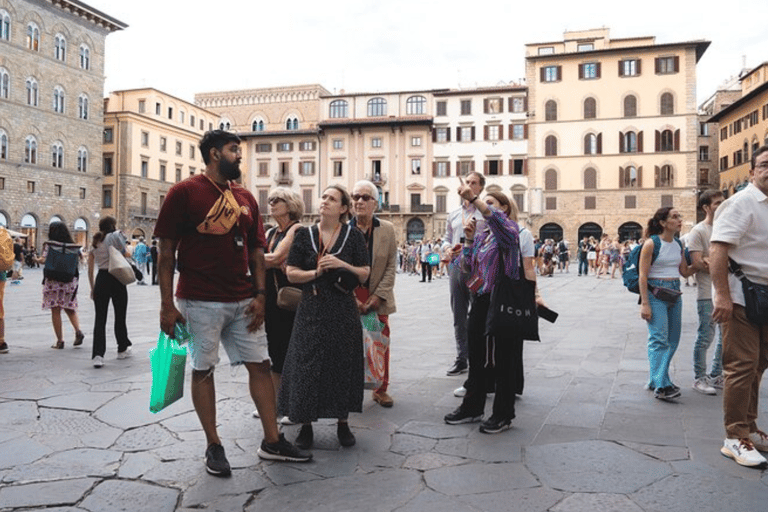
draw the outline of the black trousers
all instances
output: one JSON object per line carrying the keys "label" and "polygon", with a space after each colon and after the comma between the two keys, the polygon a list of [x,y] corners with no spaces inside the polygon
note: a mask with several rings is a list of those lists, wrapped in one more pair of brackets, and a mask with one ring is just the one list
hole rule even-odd
{"label": "black trousers", "polygon": [[474,415],[481,415],[484,411],[488,381],[492,380],[495,384],[495,394],[493,404],[492,415],[501,419],[515,419],[515,393],[522,393],[523,381],[523,339],[513,335],[498,338],[485,336],[486,320],[490,303],[490,294],[474,296],[468,318],[469,374],[465,386],[467,391],[462,403],[462,409]]}
{"label": "black trousers", "polygon": [[94,294],[95,318],[94,324],[92,357],[105,356],[106,346],[106,324],[110,299],[112,301],[114,313],[114,332],[118,347],[118,352],[122,352],[132,345],[128,337],[126,319],[128,299],[127,288],[106,270],[99,270],[94,283]]}
{"label": "black trousers", "polygon": [[426,261],[421,263],[422,271],[422,281],[428,280],[431,281],[432,275],[432,267],[430,263]]}

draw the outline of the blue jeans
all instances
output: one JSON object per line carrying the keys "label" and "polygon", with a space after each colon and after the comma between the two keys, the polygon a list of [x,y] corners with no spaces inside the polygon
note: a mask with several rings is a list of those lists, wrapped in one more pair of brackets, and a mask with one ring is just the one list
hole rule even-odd
{"label": "blue jeans", "polygon": [[[663,388],[673,385],[669,375],[669,367],[673,356],[679,344],[681,330],[682,298],[678,298],[674,304],[663,301],[653,296],[649,291],[648,295],[652,318],[648,323],[648,356],[650,367],[650,374],[649,387],[653,389]],[[656,279],[648,279],[649,286],[658,286],[680,290],[679,280],[668,281]]]}
{"label": "blue jeans", "polygon": [[579,256],[578,261],[578,274],[580,275],[584,274],[588,274],[588,262],[586,254],[582,255],[584,256]]}
{"label": "blue jeans", "polygon": [[[697,301],[697,307],[699,320],[699,324],[697,338],[694,346],[693,357],[694,371],[695,379],[704,378],[707,374],[706,353],[714,338],[716,325],[712,320],[712,315],[713,305],[711,299],[703,299]],[[713,356],[712,365],[710,376],[716,377],[722,374],[722,331],[720,331],[718,337]]]}

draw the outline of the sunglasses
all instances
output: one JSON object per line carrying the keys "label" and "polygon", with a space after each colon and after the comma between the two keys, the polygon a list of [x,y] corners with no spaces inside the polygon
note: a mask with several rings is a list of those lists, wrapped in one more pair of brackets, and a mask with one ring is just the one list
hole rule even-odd
{"label": "sunglasses", "polygon": [[367,202],[374,199],[374,197],[370,195],[366,194],[354,194],[351,196],[354,201],[362,200]]}
{"label": "sunglasses", "polygon": [[285,201],[282,198],[274,197],[268,199],[268,204],[273,205],[274,205],[281,201]]}

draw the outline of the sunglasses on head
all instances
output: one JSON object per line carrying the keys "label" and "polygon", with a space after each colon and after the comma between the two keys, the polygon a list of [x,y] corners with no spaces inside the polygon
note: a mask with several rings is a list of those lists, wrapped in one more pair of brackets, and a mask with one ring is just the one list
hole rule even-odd
{"label": "sunglasses on head", "polygon": [[351,196],[354,201],[362,200],[367,202],[374,199],[374,197],[370,195],[366,194],[354,194]]}

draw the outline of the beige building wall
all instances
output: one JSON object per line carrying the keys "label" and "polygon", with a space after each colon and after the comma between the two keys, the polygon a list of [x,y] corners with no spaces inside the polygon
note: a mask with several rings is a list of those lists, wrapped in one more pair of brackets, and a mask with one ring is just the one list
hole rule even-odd
{"label": "beige building wall", "polygon": [[104,174],[100,192],[102,214],[115,216],[119,226],[130,238],[151,237],[161,204],[172,184],[204,170],[204,164],[198,146],[203,133],[218,125],[219,120],[216,114],[152,88],[112,92],[104,102]]}
{"label": "beige building wall", "polygon": [[[710,43],[702,41],[657,45],[653,38],[610,40],[607,28],[592,31],[566,32],[562,42],[528,44],[526,50],[526,73],[529,90],[529,193],[531,221],[534,232],[546,237],[563,237],[572,242],[581,234],[607,233],[611,236],[636,237],[639,230],[660,206],[672,205],[682,212],[688,230],[696,221],[697,153],[698,130],[695,65]],[[637,147],[630,151],[621,141],[627,131],[637,134]],[[636,98],[636,112],[624,112],[627,96]],[[548,137],[554,137],[557,146],[555,154],[548,154],[546,143]],[[625,74],[622,61],[639,62],[639,66]],[[637,169],[638,179],[628,181],[624,173],[629,168]],[[672,180],[659,182],[658,176],[671,168]],[[594,117],[585,115],[586,102],[594,103]],[[556,117],[547,119],[548,106],[556,105]],[[660,147],[657,139],[669,136],[668,148]],[[594,135],[594,143],[588,151],[584,140]],[[657,58],[663,58],[667,69],[657,69]],[[667,105],[671,102],[671,112],[662,111],[662,97]]]}
{"label": "beige building wall", "polygon": [[[10,23],[8,38],[0,37],[0,72],[8,81],[8,88],[0,91],[0,141],[5,141],[0,157],[0,221],[10,228],[28,234],[26,245],[39,249],[46,238],[50,221],[64,221],[79,244],[86,245],[97,228],[101,181],[103,116],[102,103],[104,80],[104,43],[109,33],[126,28],[125,24],[80,2],[31,0],[0,0],[0,15]],[[54,147],[61,147],[60,157],[54,158]],[[36,90],[37,101],[30,101],[31,90]],[[28,27],[37,37],[28,39]],[[87,108],[81,108],[81,98],[87,101]],[[34,141],[34,155],[27,141]],[[35,85],[28,90],[28,83]],[[54,102],[55,92],[59,101]]]}
{"label": "beige building wall", "polygon": [[768,63],[763,63],[742,77],[741,82],[742,89],[740,98],[710,118],[710,123],[717,123],[718,129],[720,184],[721,188],[727,196],[739,190],[748,183],[752,155],[757,148],[768,143]]}

